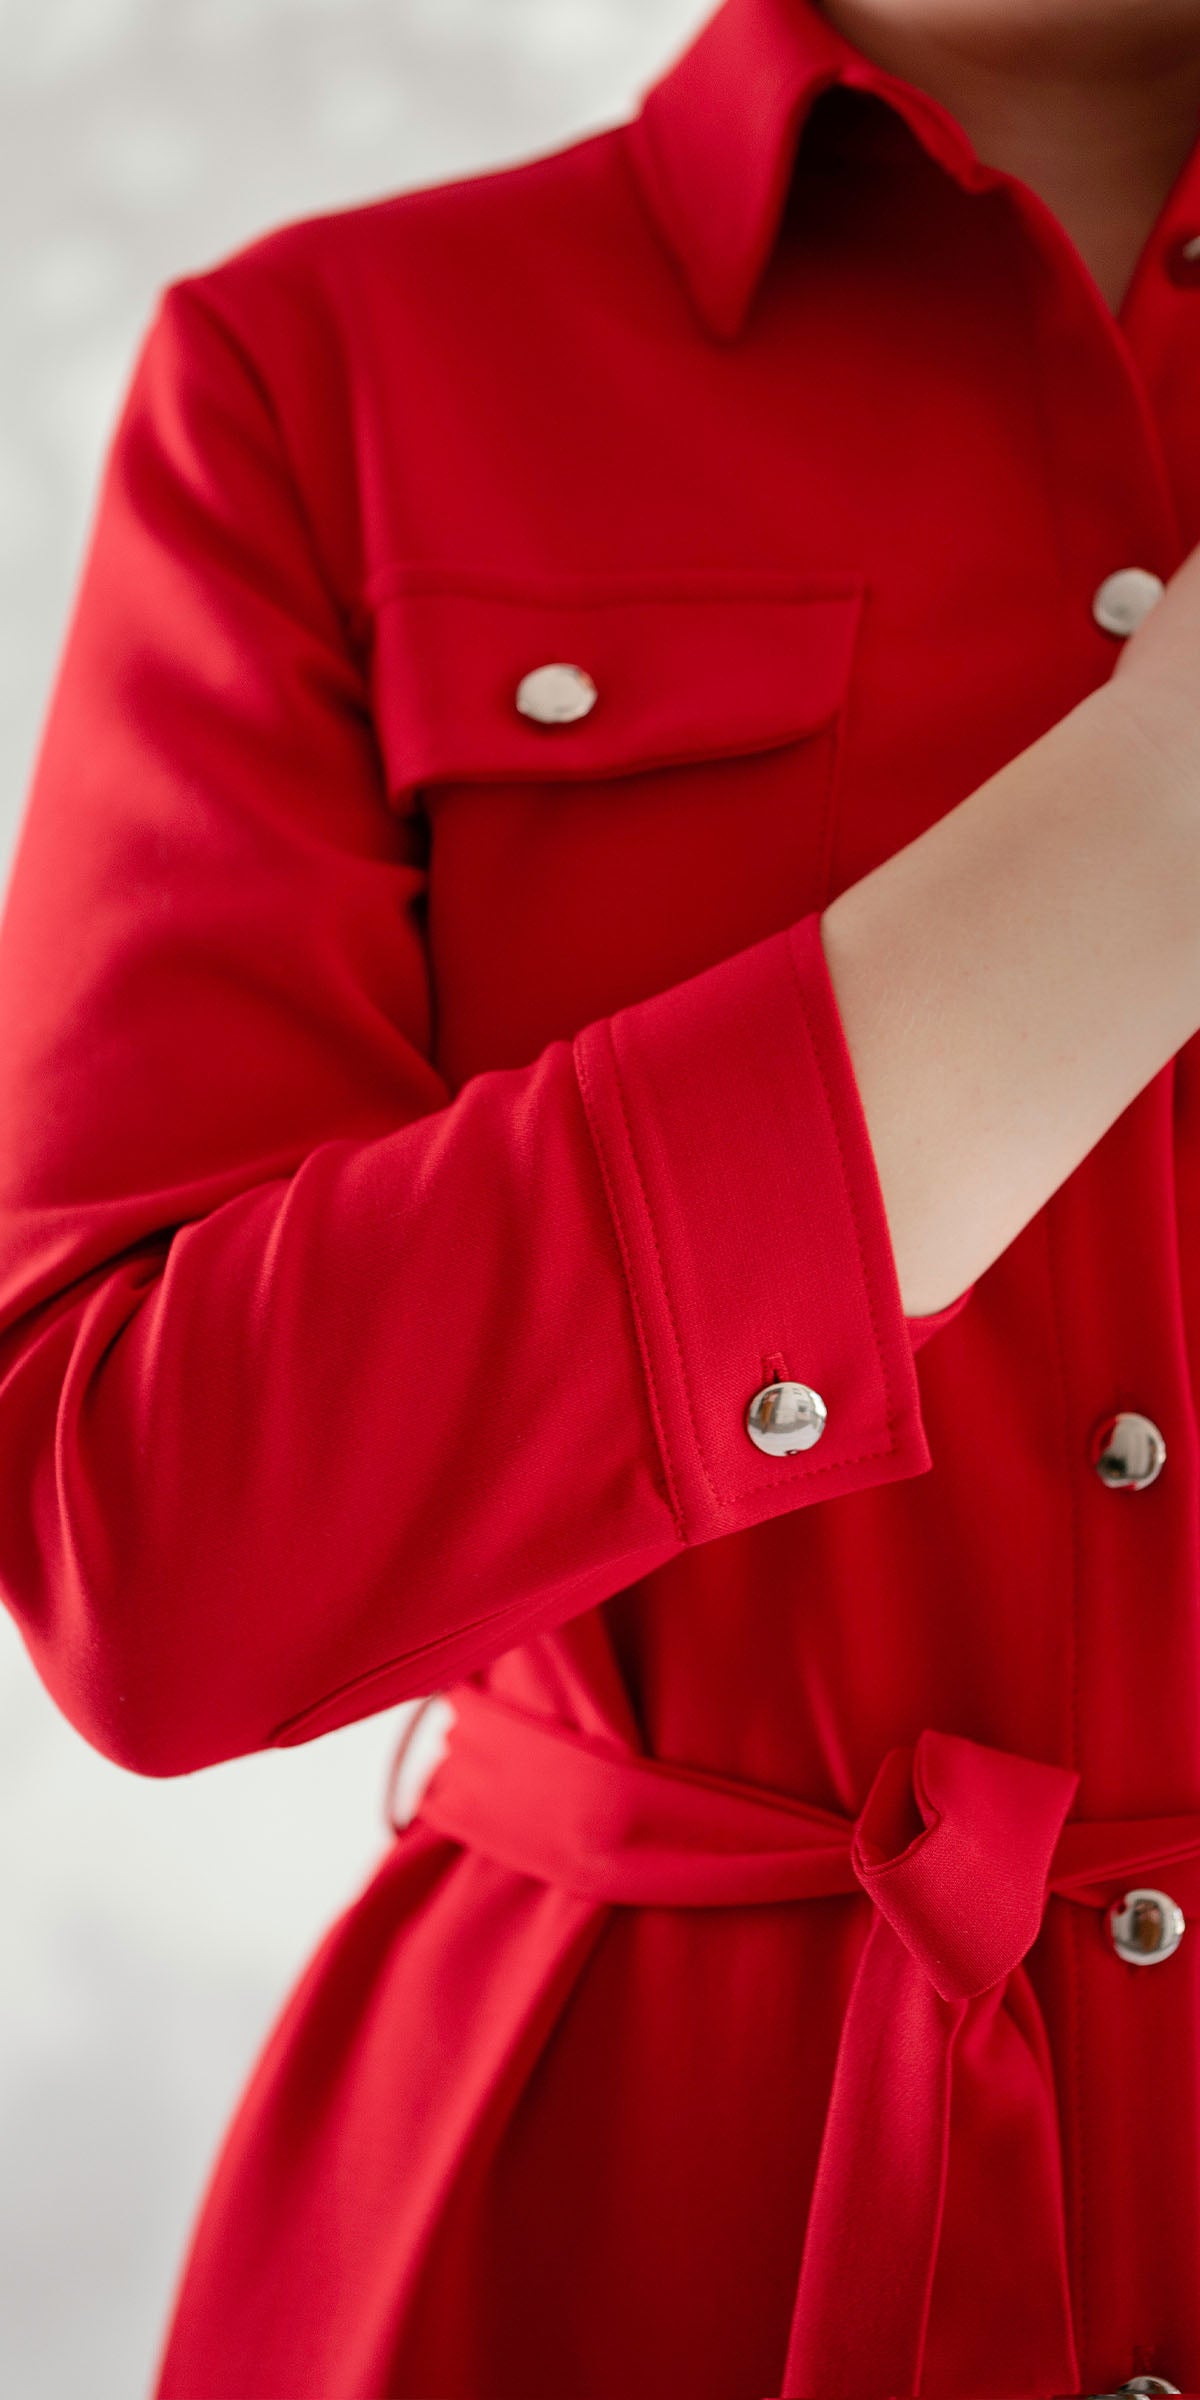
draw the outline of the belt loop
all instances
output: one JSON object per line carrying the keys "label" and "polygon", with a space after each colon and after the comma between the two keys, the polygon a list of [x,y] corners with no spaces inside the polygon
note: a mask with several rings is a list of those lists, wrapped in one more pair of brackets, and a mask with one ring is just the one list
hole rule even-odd
{"label": "belt loop", "polygon": [[444,1693],[434,1693],[419,1701],[404,1728],[388,1774],[384,1800],[384,1823],[394,1832],[404,1831],[417,1816],[427,1783],[447,1752],[447,1737],[456,1720],[456,1710]]}

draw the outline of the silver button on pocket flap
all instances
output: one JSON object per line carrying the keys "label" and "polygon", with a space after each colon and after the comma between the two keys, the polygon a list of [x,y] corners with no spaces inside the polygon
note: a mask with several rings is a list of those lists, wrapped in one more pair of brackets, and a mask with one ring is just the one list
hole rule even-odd
{"label": "silver button on pocket flap", "polygon": [[571,723],[588,714],[595,705],[598,695],[597,686],[586,670],[571,663],[555,662],[537,667],[524,675],[517,687],[515,698],[517,708],[523,715],[543,724]]}

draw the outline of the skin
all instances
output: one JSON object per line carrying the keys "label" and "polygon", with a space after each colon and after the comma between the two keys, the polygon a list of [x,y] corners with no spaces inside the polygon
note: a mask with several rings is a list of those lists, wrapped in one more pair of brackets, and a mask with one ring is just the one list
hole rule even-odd
{"label": "skin", "polygon": [[817,0],[826,18],[875,63],[922,89],[952,113],[983,160],[1026,183],[1059,220],[1114,314],[1119,313],[1140,256],[1200,132],[1200,0]]}
{"label": "skin", "polygon": [[[995,1262],[1168,1060],[1200,1029],[1200,815],[1196,764],[1200,734],[1200,545],[1180,566],[1105,680],[1036,742],[823,910],[821,934],[871,1136],[906,1314],[942,1309]],[[943,104],[986,162],[1020,179],[1057,216],[1114,313],[1200,129],[1200,0],[819,0],[829,18],[866,56]]]}

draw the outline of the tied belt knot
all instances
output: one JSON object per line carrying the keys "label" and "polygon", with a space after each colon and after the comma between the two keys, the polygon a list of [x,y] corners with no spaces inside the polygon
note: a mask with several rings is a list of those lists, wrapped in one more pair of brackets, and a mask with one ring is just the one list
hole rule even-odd
{"label": "tied belt knot", "polygon": [[[513,1870],[609,1906],[738,1906],[864,1892],[874,1905],[846,2004],[804,2239],[779,2400],[913,2400],[921,2389],[935,2270],[968,2276],[973,2228],[946,2222],[951,2101],[982,2144],[995,2143],[996,2194],[1007,2204],[1004,2238],[1021,2307],[985,2333],[992,2387],[1020,2400],[1078,2393],[1079,2372],[1069,2283],[1056,2091],[1046,2022],[1023,1961],[1041,1927],[1050,1894],[1101,1911],[1157,1866],[1169,1867],[1189,1906],[1200,1904],[1200,1816],[1067,1821],[1080,1779],[1077,1771],[931,1727],[884,1754],[856,1819],[772,1790],[647,1757],[521,1709],[470,1681],[427,1699],[407,1725],[389,1777],[388,1819],[398,1829],[418,1815],[435,1830]],[[418,1789],[410,1788],[415,1735],[427,1751]],[[407,1775],[410,1793],[398,1811],[395,1796]]]}

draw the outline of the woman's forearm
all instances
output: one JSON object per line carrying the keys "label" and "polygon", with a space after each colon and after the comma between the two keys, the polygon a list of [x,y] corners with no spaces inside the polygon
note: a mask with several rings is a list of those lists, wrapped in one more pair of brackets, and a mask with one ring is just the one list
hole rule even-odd
{"label": "woman's forearm", "polygon": [[1200,738],[1187,723],[1155,725],[1121,678],[1100,687],[944,817],[829,903],[820,930],[875,1152],[905,1309],[914,1316],[943,1308],[998,1257],[1152,1077],[1200,1026]]}

